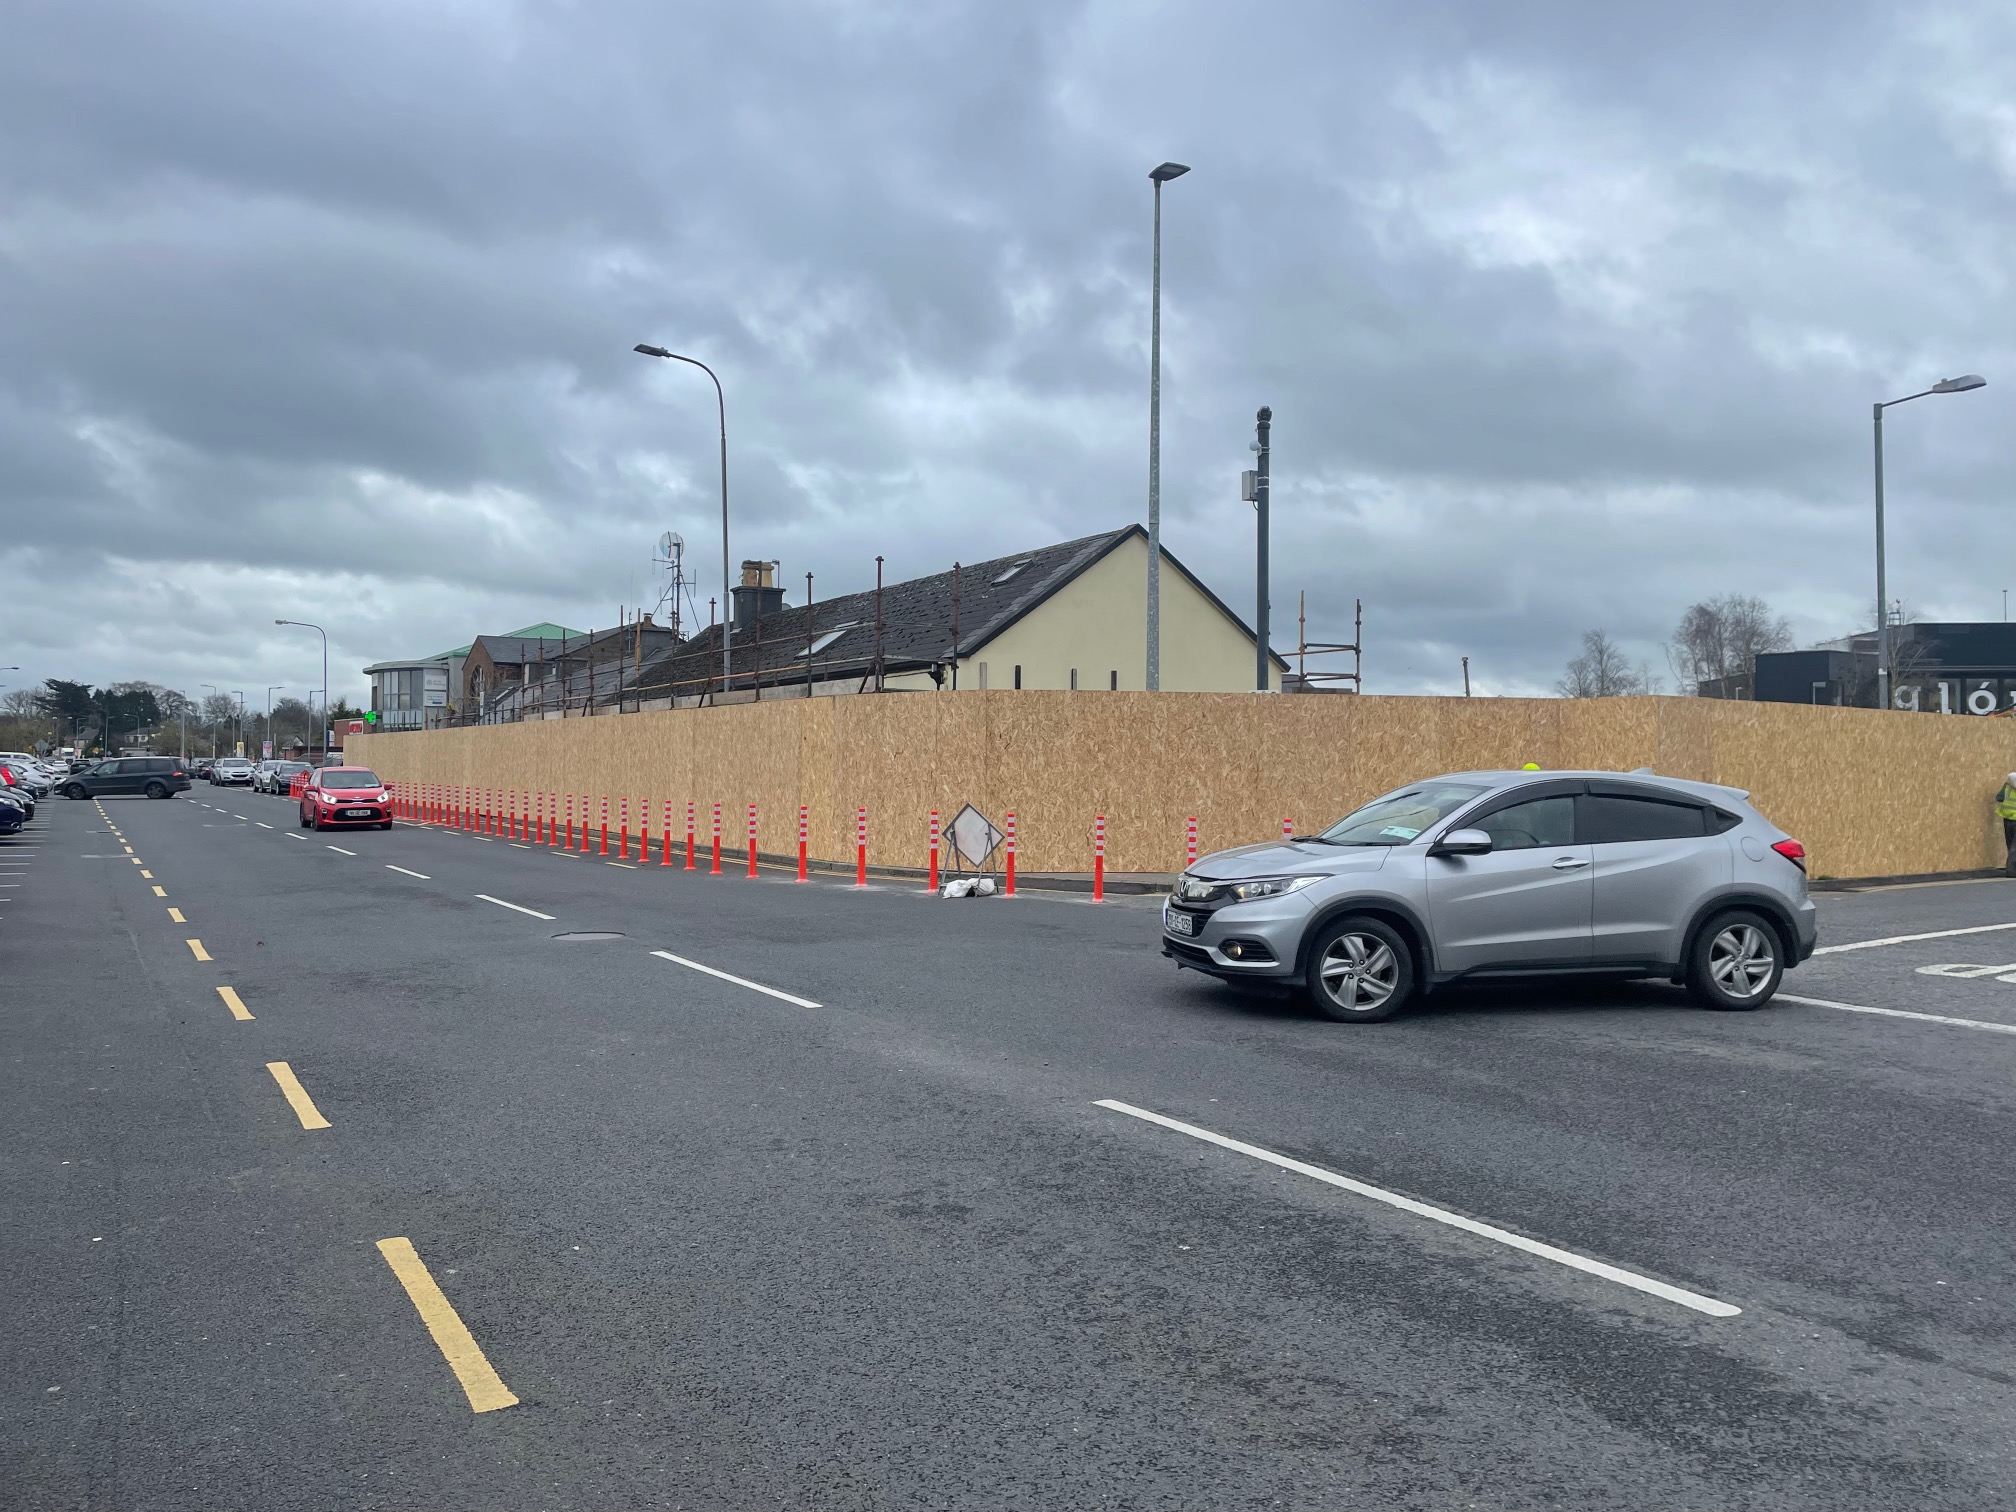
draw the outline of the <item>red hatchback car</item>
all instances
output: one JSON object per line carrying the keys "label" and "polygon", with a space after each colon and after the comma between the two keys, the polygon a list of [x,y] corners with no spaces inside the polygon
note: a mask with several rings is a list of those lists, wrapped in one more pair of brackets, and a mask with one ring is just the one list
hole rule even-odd
{"label": "red hatchback car", "polygon": [[300,789],[300,823],[303,828],[354,827],[374,827],[390,830],[393,826],[390,798],[378,776],[367,768],[331,767],[312,772]]}

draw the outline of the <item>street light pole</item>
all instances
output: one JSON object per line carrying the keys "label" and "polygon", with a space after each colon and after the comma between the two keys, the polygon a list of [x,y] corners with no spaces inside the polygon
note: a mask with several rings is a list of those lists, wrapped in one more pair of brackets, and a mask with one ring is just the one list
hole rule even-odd
{"label": "street light pole", "polygon": [[274,734],[272,720],[272,695],[274,691],[284,690],[285,685],[272,685],[267,688],[266,735],[263,743],[270,746],[274,744]]}
{"label": "street light pole", "polygon": [[717,390],[717,408],[719,419],[719,463],[722,525],[722,687],[724,692],[729,689],[731,675],[732,617],[728,611],[732,603],[730,574],[728,459],[725,416],[725,398],[719,378],[707,364],[662,347],[639,343],[632,348],[638,354],[682,362],[699,368],[709,376]]}
{"label": "street light pole", "polygon": [[232,690],[239,701],[236,729],[236,738],[235,743],[239,748],[238,755],[242,758],[242,749],[244,742],[244,692],[240,690]]}
{"label": "street light pole", "polygon": [[1271,407],[1261,406],[1256,415],[1256,441],[1257,461],[1254,493],[1257,510],[1256,560],[1257,564],[1256,605],[1256,691],[1267,692],[1271,684],[1270,621],[1270,523]]}
{"label": "street light pole", "polygon": [[[210,757],[214,760],[217,754],[215,749],[216,743],[214,729],[214,723],[210,723],[211,734],[210,739],[211,746]],[[205,688],[213,696],[220,692],[217,685],[204,683],[199,685]],[[208,723],[208,711],[206,706],[205,713],[205,718]]]}
{"label": "street light pole", "polygon": [[321,691],[324,723],[318,727],[317,743],[318,751],[318,766],[327,764],[327,738],[328,698],[327,694],[328,672],[328,651],[326,630],[319,625],[287,619],[276,619],[276,625],[316,629],[322,638],[322,684]]}
{"label": "street light pole", "polygon": [[1151,692],[1160,690],[1160,579],[1161,573],[1159,443],[1160,399],[1160,288],[1161,204],[1163,184],[1190,171],[1187,165],[1166,161],[1150,172],[1154,198],[1151,292],[1151,376],[1150,393],[1147,610],[1146,619],[1146,688]]}
{"label": "street light pole", "polygon": [[1927,389],[1896,400],[1877,402],[1872,405],[1876,551],[1877,625],[1877,708],[1887,710],[1891,707],[1891,685],[1892,677],[1885,551],[1883,430],[1883,412],[1887,408],[1934,394],[1948,394],[1969,391],[1986,386],[1986,379],[1978,375],[1968,374],[1938,382]]}

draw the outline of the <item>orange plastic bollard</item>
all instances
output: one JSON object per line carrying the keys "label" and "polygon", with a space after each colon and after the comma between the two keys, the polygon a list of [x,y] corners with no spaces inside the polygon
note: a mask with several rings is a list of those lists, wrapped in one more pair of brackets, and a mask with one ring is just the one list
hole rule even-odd
{"label": "orange plastic bollard", "polygon": [[1102,813],[1095,818],[1095,842],[1093,902],[1103,902],[1103,882],[1105,859],[1105,817]]}

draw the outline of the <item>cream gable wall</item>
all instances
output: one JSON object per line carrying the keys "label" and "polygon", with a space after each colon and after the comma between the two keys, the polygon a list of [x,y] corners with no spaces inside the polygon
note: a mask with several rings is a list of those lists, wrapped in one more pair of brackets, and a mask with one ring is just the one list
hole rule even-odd
{"label": "cream gable wall", "polygon": [[[962,690],[979,688],[979,662],[987,663],[989,689],[1011,690],[1015,664],[1022,665],[1024,689],[1068,689],[1071,669],[1078,668],[1081,691],[1107,690],[1111,671],[1118,670],[1121,691],[1144,689],[1148,546],[1144,538],[1131,537],[1049,599],[961,661],[958,681]],[[1253,639],[1166,559],[1161,580],[1161,657],[1163,690],[1175,692],[1231,692],[1252,690],[1255,672]],[[1279,688],[1280,668],[1270,667],[1270,685]]]}

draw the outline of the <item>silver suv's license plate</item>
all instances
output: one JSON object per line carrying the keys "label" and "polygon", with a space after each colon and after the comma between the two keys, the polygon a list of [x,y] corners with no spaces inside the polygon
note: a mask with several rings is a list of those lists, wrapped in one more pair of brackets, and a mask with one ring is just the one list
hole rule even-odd
{"label": "silver suv's license plate", "polygon": [[1189,936],[1195,935],[1195,920],[1189,915],[1165,906],[1165,921],[1171,933]]}

